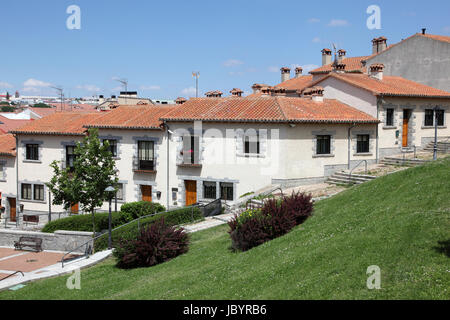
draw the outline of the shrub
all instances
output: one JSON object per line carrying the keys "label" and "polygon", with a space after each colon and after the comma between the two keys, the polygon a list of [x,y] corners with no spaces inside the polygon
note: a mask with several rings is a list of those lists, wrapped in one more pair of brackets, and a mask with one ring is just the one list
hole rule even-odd
{"label": "shrub", "polygon": [[172,259],[188,251],[189,237],[187,233],[183,229],[179,229],[166,223],[163,218],[148,226],[141,229],[136,239],[129,239],[121,240],[119,245],[114,252],[114,255],[117,259],[117,267],[124,268],[149,267]]}
{"label": "shrub", "polygon": [[298,192],[296,193],[293,192],[291,196],[284,197],[283,201],[283,205],[288,214],[294,217],[296,225],[303,223],[307,218],[311,216],[313,211],[313,206],[312,197],[313,196]]}
{"label": "shrub", "polygon": [[[120,244],[120,240],[125,239],[131,240],[132,239],[136,239],[139,233],[139,228],[143,228],[164,218],[165,223],[169,225],[178,225],[203,219],[203,214],[199,208],[182,208],[174,210],[154,216],[143,218],[139,222],[134,222],[117,230],[112,233],[112,245],[117,248]],[[108,237],[105,235],[95,240],[95,251],[103,250],[108,247]]]}
{"label": "shrub", "polygon": [[121,211],[124,216],[126,216],[128,221],[131,221],[138,218],[142,216],[150,215],[158,212],[162,212],[166,210],[164,206],[158,203],[143,201],[134,202],[123,204],[121,207]]}
{"label": "shrub", "polygon": [[265,242],[286,234],[290,231],[297,225],[305,221],[312,214],[313,208],[313,204],[311,200],[311,196],[299,193],[293,193],[290,197],[285,197],[281,200],[274,199],[270,199],[265,202],[261,210],[256,210],[253,209],[245,211],[239,216],[236,215],[229,223],[230,229],[229,233],[232,240],[232,249],[246,251]]}

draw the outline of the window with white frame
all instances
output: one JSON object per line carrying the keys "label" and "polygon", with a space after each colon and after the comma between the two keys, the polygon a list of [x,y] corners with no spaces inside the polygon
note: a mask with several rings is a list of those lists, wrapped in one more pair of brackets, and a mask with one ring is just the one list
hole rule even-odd
{"label": "window with white frame", "polygon": [[44,185],[38,184],[36,184],[32,187],[34,188],[33,199],[33,200],[40,201],[44,201]]}
{"label": "window with white frame", "polygon": [[21,186],[21,199],[26,200],[31,200],[32,198],[32,185],[27,183],[22,183]]}

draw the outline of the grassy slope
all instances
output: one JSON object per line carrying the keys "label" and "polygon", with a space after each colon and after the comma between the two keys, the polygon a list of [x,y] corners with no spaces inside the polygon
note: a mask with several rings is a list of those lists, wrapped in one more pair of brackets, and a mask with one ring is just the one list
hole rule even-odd
{"label": "grassy slope", "polygon": [[[450,299],[450,260],[446,254],[437,249],[441,241],[450,241],[450,159],[438,163],[404,171],[352,188],[333,198],[317,203],[314,217],[287,235],[244,253],[234,253],[229,250],[230,241],[226,232],[229,227],[223,226],[193,234],[190,252],[164,264],[149,268],[123,271],[114,267],[114,261],[110,259],[81,273],[81,290],[68,290],[65,285],[68,276],[39,281],[15,292],[10,291],[0,292],[0,299],[356,299]],[[366,270],[369,265],[379,265],[382,273],[381,290],[367,290],[366,285]]]}

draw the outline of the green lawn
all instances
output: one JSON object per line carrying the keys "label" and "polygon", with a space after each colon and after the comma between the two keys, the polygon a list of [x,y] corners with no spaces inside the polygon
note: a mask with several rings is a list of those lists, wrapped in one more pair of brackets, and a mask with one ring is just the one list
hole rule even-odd
{"label": "green lawn", "polygon": [[[450,260],[449,256],[450,226],[450,158],[436,163],[399,172],[362,185],[353,187],[330,199],[317,203],[314,216],[285,236],[243,253],[234,253],[229,250],[230,242],[226,225],[193,234],[190,252],[166,263],[154,267],[131,270],[121,270],[116,268],[112,259],[81,272],[81,290],[68,290],[65,285],[67,276],[38,281],[16,291],[0,291],[0,299],[450,299]],[[381,267],[381,290],[368,290],[366,286],[366,270],[371,264]]]}

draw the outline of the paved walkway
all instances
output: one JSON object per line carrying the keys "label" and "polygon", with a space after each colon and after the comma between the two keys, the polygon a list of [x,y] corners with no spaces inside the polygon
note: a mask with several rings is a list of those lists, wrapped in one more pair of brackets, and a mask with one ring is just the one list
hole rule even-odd
{"label": "paved walkway", "polygon": [[85,268],[94,265],[110,256],[113,251],[107,250],[96,253],[88,258],[84,257],[78,258],[65,263],[63,268],[60,261],[64,253],[52,251],[45,251],[37,253],[33,252],[17,251],[10,248],[0,248],[0,276],[0,280],[12,274],[16,271],[22,271],[23,275],[19,273],[4,280],[0,281],[0,290],[9,288],[35,280],[71,273],[75,270]]}
{"label": "paved walkway", "polygon": [[230,214],[225,214],[212,217],[206,217],[204,221],[197,223],[188,225],[184,225],[182,226],[186,231],[191,233],[210,228],[220,225],[224,224],[233,219],[234,215],[234,213],[228,213]]}

